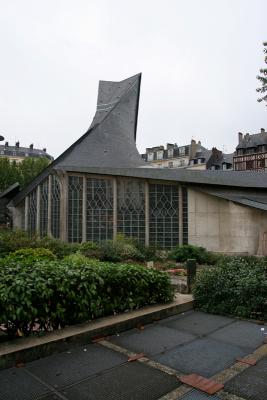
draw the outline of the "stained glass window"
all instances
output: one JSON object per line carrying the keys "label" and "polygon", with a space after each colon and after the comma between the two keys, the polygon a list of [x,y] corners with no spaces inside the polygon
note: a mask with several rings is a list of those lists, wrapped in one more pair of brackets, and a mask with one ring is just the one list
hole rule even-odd
{"label": "stained glass window", "polygon": [[183,187],[182,190],[182,198],[183,216],[183,244],[188,244],[188,199],[187,188]]}
{"label": "stained glass window", "polygon": [[48,212],[48,180],[46,180],[40,184],[40,231],[39,233],[42,238],[47,235]]}
{"label": "stained glass window", "polygon": [[113,181],[111,180],[88,178],[86,180],[86,196],[87,194],[86,203],[86,240],[89,241],[98,242],[104,240],[113,239]]}
{"label": "stained glass window", "polygon": [[118,202],[117,211],[117,229],[118,233],[122,233],[127,236],[137,238],[141,242],[145,243],[145,185],[143,181],[139,181],[119,179],[118,182],[118,190],[117,188],[118,195],[117,204]]}
{"label": "stained glass window", "polygon": [[51,178],[51,233],[54,238],[59,238],[60,236],[60,185],[58,179],[55,175],[52,175]]}
{"label": "stained glass window", "polygon": [[83,178],[79,176],[69,176],[68,191],[68,242],[82,242],[82,214],[83,192]]}
{"label": "stained glass window", "polygon": [[171,248],[179,243],[179,234],[178,213],[179,201],[178,186],[174,185],[160,184],[149,184],[149,236],[150,244],[155,244],[163,248]]}

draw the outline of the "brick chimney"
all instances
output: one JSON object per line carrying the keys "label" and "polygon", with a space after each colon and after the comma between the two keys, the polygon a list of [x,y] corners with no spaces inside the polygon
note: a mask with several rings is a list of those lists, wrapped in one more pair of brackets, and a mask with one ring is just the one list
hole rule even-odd
{"label": "brick chimney", "polygon": [[243,139],[243,134],[244,133],[240,132],[238,134],[238,143],[240,144]]}

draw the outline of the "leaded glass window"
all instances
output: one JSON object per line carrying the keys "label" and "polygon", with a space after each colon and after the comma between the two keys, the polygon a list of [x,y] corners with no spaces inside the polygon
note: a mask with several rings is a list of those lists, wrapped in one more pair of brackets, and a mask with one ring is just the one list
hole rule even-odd
{"label": "leaded glass window", "polygon": [[113,239],[113,181],[111,180],[88,178],[86,180],[86,240],[89,241],[98,242],[104,240]]}
{"label": "leaded glass window", "polygon": [[179,243],[179,229],[178,218],[179,196],[178,187],[177,185],[159,184],[149,184],[149,238],[150,244],[155,244],[163,248],[171,248]]}
{"label": "leaded glass window", "polygon": [[183,244],[188,244],[188,197],[187,188],[183,187],[182,190],[182,198],[183,216]]}
{"label": "leaded glass window", "polygon": [[68,191],[68,242],[82,242],[82,214],[83,192],[83,178],[78,176],[69,176]]}
{"label": "leaded glass window", "polygon": [[51,233],[54,238],[59,238],[60,236],[60,185],[58,179],[55,175],[51,175]]}
{"label": "leaded glass window", "polygon": [[40,233],[39,231],[41,238],[47,235],[48,212],[48,180],[46,180],[40,184]]}
{"label": "leaded glass window", "polygon": [[122,179],[118,181],[118,191],[117,189],[118,196],[117,200],[118,204],[117,209],[117,229],[118,233],[122,233],[127,236],[137,238],[141,242],[145,242],[145,183],[141,181],[127,180]]}
{"label": "leaded glass window", "polygon": [[29,199],[28,218],[28,231],[30,235],[34,235],[36,233],[36,229],[37,209],[37,194],[36,190],[35,190],[31,192],[28,197]]}

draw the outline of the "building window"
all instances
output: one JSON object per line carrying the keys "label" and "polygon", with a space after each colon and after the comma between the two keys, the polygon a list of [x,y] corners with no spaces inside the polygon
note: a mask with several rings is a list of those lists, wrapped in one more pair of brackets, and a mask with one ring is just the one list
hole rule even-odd
{"label": "building window", "polygon": [[178,199],[178,186],[174,185],[154,184],[149,184],[149,234],[150,244],[154,244],[164,248],[171,248],[175,246],[179,243],[179,234],[178,211],[179,202]]}
{"label": "building window", "polygon": [[157,151],[157,159],[159,160],[163,159],[163,150],[159,150],[161,151]]}
{"label": "building window", "polygon": [[247,161],[246,162],[246,170],[253,170],[253,160],[249,160]]}
{"label": "building window", "polygon": [[139,181],[119,179],[118,183],[118,187],[117,191],[118,195],[117,200],[117,229],[118,233],[122,233],[127,236],[136,238],[140,242],[145,243],[145,185],[143,181]]}
{"label": "building window", "polygon": [[185,147],[183,146],[179,148],[179,153],[181,156],[185,155]]}
{"label": "building window", "polygon": [[47,236],[47,232],[48,212],[48,180],[46,180],[40,184],[40,237],[42,237]]}
{"label": "building window", "polygon": [[173,162],[168,162],[168,166],[169,168],[173,168]]}
{"label": "building window", "polygon": [[58,179],[55,175],[52,175],[51,178],[51,233],[54,238],[59,238],[60,236],[60,185]]}
{"label": "building window", "polygon": [[154,153],[148,153],[148,161],[153,161],[154,157]]}
{"label": "building window", "polygon": [[68,242],[82,242],[82,213],[83,191],[83,178],[78,176],[69,176],[68,193]]}
{"label": "building window", "polygon": [[86,181],[86,238],[87,241],[99,242],[103,240],[113,239],[113,182],[114,181],[110,180],[87,178]]}
{"label": "building window", "polygon": [[29,194],[29,200],[28,219],[28,231],[31,236],[35,234],[36,232],[36,223],[37,205],[37,194],[36,189]]}
{"label": "building window", "polygon": [[173,153],[174,153],[173,149],[168,149],[168,158],[172,158],[173,157]]}

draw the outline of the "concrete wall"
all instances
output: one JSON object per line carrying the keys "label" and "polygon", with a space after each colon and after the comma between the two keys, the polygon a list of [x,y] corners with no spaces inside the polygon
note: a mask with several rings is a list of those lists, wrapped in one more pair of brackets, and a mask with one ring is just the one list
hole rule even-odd
{"label": "concrete wall", "polygon": [[260,246],[261,251],[266,252],[265,236],[264,232],[267,232],[267,212],[241,205],[203,193],[188,189],[188,243],[204,247],[211,251],[232,254],[257,254]]}

